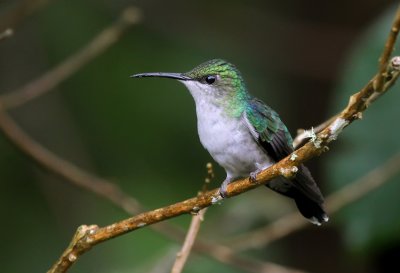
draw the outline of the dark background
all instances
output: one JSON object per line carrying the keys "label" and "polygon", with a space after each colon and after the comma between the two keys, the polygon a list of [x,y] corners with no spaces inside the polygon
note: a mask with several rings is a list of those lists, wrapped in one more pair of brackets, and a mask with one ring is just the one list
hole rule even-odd
{"label": "dark background", "polygon": [[[144,19],[128,31],[118,43],[49,93],[14,110],[10,113],[32,137],[55,153],[96,174],[110,179],[149,209],[173,203],[195,195],[202,185],[205,174],[205,164],[212,159],[198,141],[194,105],[191,96],[180,83],[159,79],[129,79],[130,74],[152,71],[186,71],[208,59],[223,58],[237,65],[244,77],[251,92],[278,111],[294,136],[297,128],[309,128],[320,123],[344,107],[350,95],[360,89],[373,75],[391,23],[397,1],[382,0],[314,1],[162,1],[60,0],[48,1],[33,13],[11,22],[7,16],[26,1],[1,0],[0,5],[0,27],[14,27],[15,36],[0,42],[0,92],[10,92],[55,66],[84,45],[105,27],[115,20],[126,6],[133,5],[141,9]],[[0,141],[0,192],[1,234],[0,245],[1,267],[4,272],[44,272],[60,256],[78,225],[95,223],[102,226],[126,218],[126,214],[106,201],[66,182],[37,165],[1,136]],[[399,183],[394,179],[390,183],[331,217],[330,223],[320,228],[309,225],[304,229],[274,243],[267,248],[249,251],[247,255],[312,272],[388,272],[400,257],[400,218]],[[400,95],[397,86],[367,110],[363,120],[350,126],[332,146],[330,152],[308,163],[325,195],[356,179],[369,170],[380,165],[399,149],[398,103]],[[70,272],[153,272],[162,259],[172,260],[179,245],[146,228],[97,246],[79,260]],[[210,208],[200,234],[204,238],[229,241],[229,237],[266,224],[295,209],[291,201],[260,188]],[[243,272],[194,253],[184,272]],[[186,229],[190,219],[188,215],[169,221]],[[217,187],[224,177],[223,171],[215,165],[217,176],[212,187]]]}

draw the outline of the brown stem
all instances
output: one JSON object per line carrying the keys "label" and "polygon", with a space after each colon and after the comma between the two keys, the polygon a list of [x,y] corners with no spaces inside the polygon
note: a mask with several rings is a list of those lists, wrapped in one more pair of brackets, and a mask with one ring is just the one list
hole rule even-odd
{"label": "brown stem", "polygon": [[207,209],[207,208],[200,210],[197,214],[192,217],[192,220],[187,234],[183,245],[177,256],[173,266],[171,270],[171,273],[181,273],[185,264],[190,253],[196,238],[202,221],[203,221],[205,213]]}
{"label": "brown stem", "polygon": [[396,10],[396,14],[390,30],[390,32],[386,42],[385,45],[384,51],[383,51],[379,60],[379,70],[378,75],[376,79],[375,86],[376,91],[379,92],[384,89],[383,88],[384,82],[384,77],[386,76],[389,60],[394,49],[394,47],[400,28],[400,7]]}

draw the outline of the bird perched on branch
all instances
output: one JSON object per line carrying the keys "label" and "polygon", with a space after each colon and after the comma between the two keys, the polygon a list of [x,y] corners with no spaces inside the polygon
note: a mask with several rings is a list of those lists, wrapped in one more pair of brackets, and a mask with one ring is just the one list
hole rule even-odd
{"label": "bird perched on branch", "polygon": [[[226,170],[226,178],[220,188],[221,197],[226,197],[228,184],[238,178],[250,176],[250,179],[255,179],[257,173],[284,158],[293,152],[292,137],[276,112],[260,100],[250,95],[239,71],[235,66],[221,59],[215,59],[206,62],[185,73],[167,73],[161,72],[136,74],[131,76],[136,78],[147,77],[159,77],[176,79],[185,85],[195,100],[197,117],[198,132],[201,143],[208,151],[216,162]],[[318,225],[329,220],[323,208],[324,198],[309,171],[304,165],[300,165],[294,178],[289,180],[284,178],[279,178],[271,181],[265,185],[273,190],[294,200],[301,214],[313,223]]]}

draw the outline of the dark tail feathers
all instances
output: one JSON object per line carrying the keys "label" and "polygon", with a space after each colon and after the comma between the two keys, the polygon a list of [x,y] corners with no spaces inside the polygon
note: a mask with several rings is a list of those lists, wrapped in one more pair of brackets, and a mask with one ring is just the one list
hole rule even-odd
{"label": "dark tail feathers", "polygon": [[295,178],[291,180],[287,180],[283,178],[275,179],[266,184],[266,186],[279,193],[294,199],[297,206],[301,214],[311,222],[318,225],[328,221],[329,219],[322,206],[324,199],[320,190],[311,175],[308,169],[304,165],[300,165]]}
{"label": "dark tail feathers", "polygon": [[328,222],[329,218],[324,210],[321,205],[300,194],[294,198],[294,199],[298,209],[302,215],[306,218],[312,223],[318,225],[320,225],[325,222]]}

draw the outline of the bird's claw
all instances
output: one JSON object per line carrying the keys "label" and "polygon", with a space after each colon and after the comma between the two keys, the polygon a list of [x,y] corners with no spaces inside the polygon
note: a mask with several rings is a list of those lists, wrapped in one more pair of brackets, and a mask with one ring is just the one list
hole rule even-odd
{"label": "bird's claw", "polygon": [[253,171],[255,172],[251,172],[249,176],[249,180],[251,183],[255,183],[256,182],[256,178],[259,172],[260,171]]}

